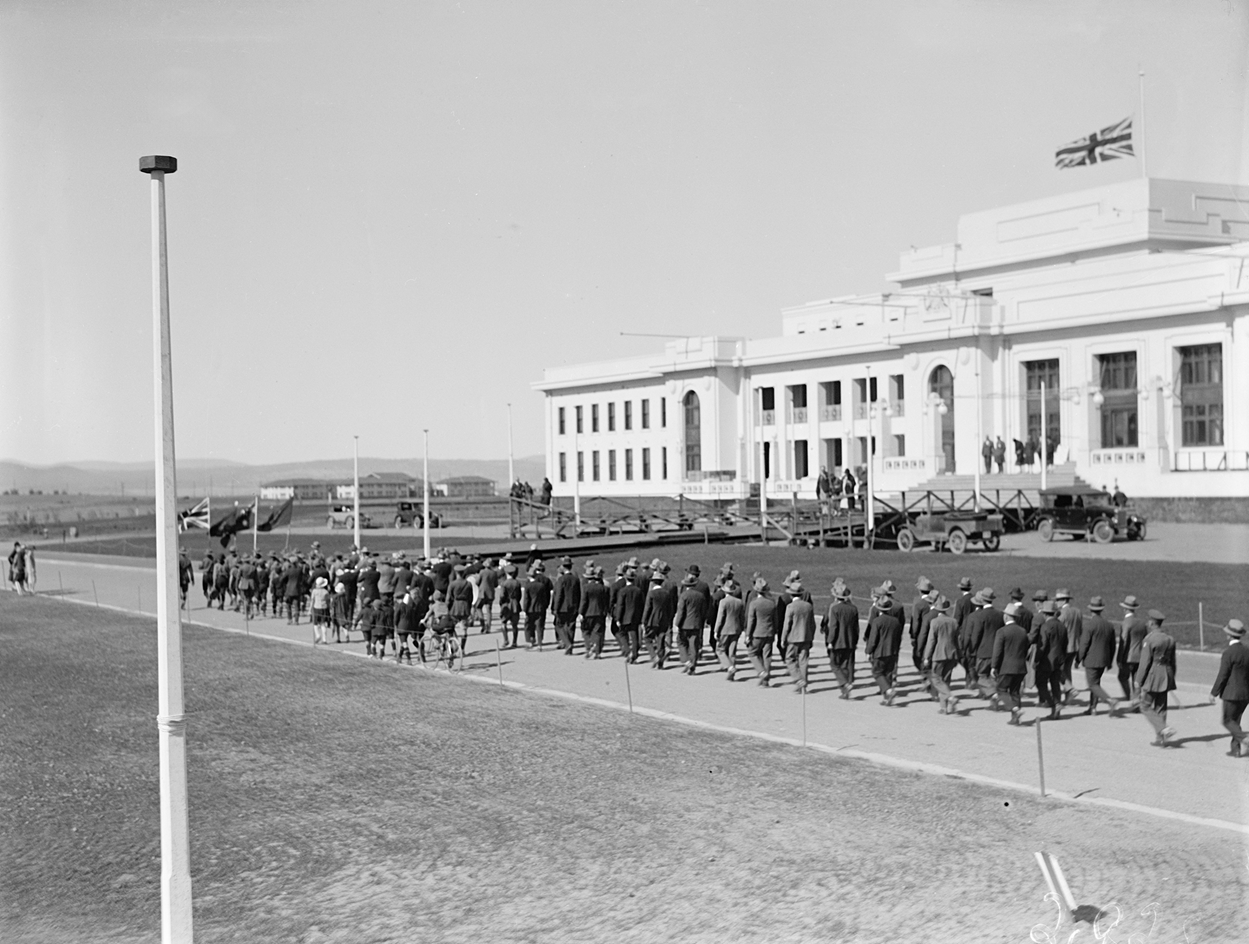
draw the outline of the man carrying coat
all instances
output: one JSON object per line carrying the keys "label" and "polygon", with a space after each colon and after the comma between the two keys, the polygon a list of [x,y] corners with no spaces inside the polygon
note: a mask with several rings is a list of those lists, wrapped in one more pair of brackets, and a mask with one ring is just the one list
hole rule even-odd
{"label": "man carrying coat", "polygon": [[1168,739],[1175,734],[1175,730],[1167,725],[1168,693],[1176,689],[1175,675],[1176,669],[1176,646],[1174,638],[1162,630],[1162,625],[1166,615],[1152,608],[1147,615],[1148,632],[1142,643],[1141,660],[1136,679],[1141,691],[1141,712],[1157,733],[1153,746],[1165,747]]}
{"label": "man carrying coat", "polygon": [[1229,637],[1229,644],[1223,652],[1218,673],[1211,691],[1211,698],[1223,698],[1223,711],[1222,724],[1232,736],[1229,757],[1241,757],[1246,734],[1240,723],[1249,700],[1249,650],[1242,644],[1246,631],[1245,623],[1238,619],[1231,619],[1223,630]]}

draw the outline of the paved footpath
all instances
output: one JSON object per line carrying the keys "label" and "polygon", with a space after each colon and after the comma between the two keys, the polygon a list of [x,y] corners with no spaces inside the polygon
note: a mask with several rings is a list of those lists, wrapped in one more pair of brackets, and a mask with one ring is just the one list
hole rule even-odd
{"label": "paved footpath", "polygon": [[[708,662],[693,679],[671,667],[659,673],[643,663],[627,668],[610,641],[603,659],[596,661],[562,655],[550,641],[543,652],[496,649],[498,634],[484,635],[473,629],[463,675],[497,682],[501,671],[506,684],[624,705],[631,699],[636,709],[706,726],[807,743],[811,747],[910,769],[998,782],[1035,791],[1039,782],[1036,719],[1042,709],[1025,708],[1025,726],[1007,726],[1008,714],[989,711],[984,700],[963,692],[965,709],[955,716],[940,716],[934,702],[916,692],[903,693],[892,708],[883,707],[860,652],[854,699],[839,700],[821,645],[813,651],[810,695],[795,695],[780,659],[774,659],[772,689],[760,689],[744,661],[734,684]],[[1249,833],[1249,761],[1226,757],[1229,740],[1207,695],[1218,663],[1216,654],[1181,651],[1170,722],[1178,731],[1175,748],[1151,747],[1153,731],[1139,715],[1082,717],[1073,706],[1064,720],[1042,724],[1046,791],[1090,803],[1147,807],[1155,815],[1170,815]],[[153,615],[155,601],[154,561],[112,557],[63,556],[47,553],[39,560],[39,591],[71,600]],[[198,584],[192,588],[190,622],[311,645],[310,626],[290,626],[282,619],[245,620],[239,613],[203,609]],[[326,657],[365,654],[357,633],[353,643],[324,647]],[[904,654],[901,687],[912,690],[917,677]],[[377,671],[397,670],[390,661]]]}

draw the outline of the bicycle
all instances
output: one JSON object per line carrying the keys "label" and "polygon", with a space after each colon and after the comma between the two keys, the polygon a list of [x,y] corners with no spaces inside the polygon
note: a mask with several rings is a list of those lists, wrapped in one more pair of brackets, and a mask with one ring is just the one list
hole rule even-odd
{"label": "bicycle", "polygon": [[422,643],[425,663],[436,668],[445,661],[448,670],[453,670],[457,660],[463,665],[464,653],[459,637],[452,631],[438,632],[430,631],[423,636]]}

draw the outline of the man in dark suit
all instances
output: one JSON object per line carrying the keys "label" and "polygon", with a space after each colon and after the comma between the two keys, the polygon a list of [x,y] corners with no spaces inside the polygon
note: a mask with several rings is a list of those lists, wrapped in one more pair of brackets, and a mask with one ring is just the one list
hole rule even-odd
{"label": "man in dark suit", "polygon": [[553,620],[557,641],[565,654],[571,656],[573,651],[576,621],[581,601],[581,582],[573,570],[573,563],[571,557],[566,556],[561,559],[558,574],[554,582],[552,601]]}
{"label": "man in dark suit", "polygon": [[1040,602],[1038,615],[1043,620],[1031,634],[1035,652],[1034,663],[1037,693],[1040,704],[1050,709],[1050,720],[1057,720],[1060,716],[1060,707],[1063,698],[1061,685],[1063,664],[1066,656],[1066,629],[1056,617],[1057,608],[1054,601],[1045,600]]}
{"label": "man in dark suit", "polygon": [[898,654],[900,650],[903,631],[902,621],[896,614],[891,596],[884,594],[877,598],[877,615],[869,621],[865,639],[865,651],[872,664],[872,672],[882,696],[882,704],[891,706],[896,696],[896,677]]}
{"label": "man in dark suit", "polygon": [[637,662],[639,655],[639,630],[646,602],[646,592],[632,579],[637,575],[631,570],[626,568],[624,582],[617,592],[613,611],[614,625],[614,632],[623,657],[633,664]]}
{"label": "man in dark suit", "polygon": [[524,632],[528,649],[541,648],[545,629],[546,612],[550,605],[553,589],[552,583],[545,573],[545,566],[541,561],[537,561],[530,570],[528,578],[522,587],[522,606],[525,616]]}
{"label": "man in dark suit", "polygon": [[833,603],[828,610],[824,626],[827,650],[832,670],[840,686],[842,699],[849,699],[853,688],[855,655],[860,633],[858,609],[850,602],[851,592],[842,579],[837,577],[832,588]]}
{"label": "man in dark suit", "polygon": [[1176,733],[1167,723],[1168,693],[1176,689],[1176,647],[1175,640],[1161,628],[1166,616],[1156,609],[1148,611],[1147,618],[1148,633],[1142,643],[1141,662],[1135,679],[1141,690],[1141,712],[1157,733],[1153,746],[1165,747],[1168,739]]}
{"label": "man in dark suit", "polygon": [[667,652],[667,636],[672,623],[669,615],[668,596],[662,573],[654,572],[651,579],[651,588],[646,597],[642,618],[642,624],[650,657],[651,667],[658,670],[663,670]]}
{"label": "man in dark suit", "polygon": [[959,661],[964,670],[964,688],[970,688],[974,685],[975,664],[974,651],[969,653],[964,643],[964,623],[969,615],[979,607],[973,602],[975,596],[971,578],[965,577],[958,582],[959,597],[954,603],[951,615],[958,627]]}
{"label": "man in dark suit", "polygon": [[1249,651],[1242,642],[1246,633],[1245,623],[1238,619],[1231,619],[1224,628],[1224,632],[1230,637],[1229,644],[1223,652],[1218,673],[1211,691],[1211,698],[1223,698],[1223,713],[1222,724],[1232,736],[1229,756],[1241,757],[1246,734],[1240,723],[1249,700]]}
{"label": "man in dark suit", "polygon": [[1134,595],[1128,594],[1120,605],[1124,611],[1124,617],[1120,629],[1117,655],[1118,679],[1126,698],[1132,698],[1132,711],[1139,711],[1139,692],[1134,679],[1140,660],[1141,645],[1147,632],[1146,622],[1136,613],[1139,603]]}
{"label": "man in dark suit", "polygon": [[908,622],[913,664],[919,674],[923,676],[921,665],[923,661],[923,643],[920,639],[920,633],[924,618],[931,605],[930,595],[934,589],[932,582],[925,576],[920,576],[916,584],[917,595],[913,601]]}
{"label": "man in dark suit", "polygon": [[776,618],[777,610],[777,601],[770,591],[766,579],[755,573],[753,595],[747,607],[747,620],[746,635],[749,648],[749,658],[756,671],[759,687],[770,687],[770,672],[773,640],[777,632]]}
{"label": "man in dark suit", "polygon": [[1117,635],[1114,627],[1101,615],[1105,605],[1102,596],[1093,596],[1088,605],[1089,614],[1083,618],[1079,658],[1084,667],[1089,691],[1089,705],[1083,714],[1092,715],[1099,700],[1105,702],[1109,707],[1111,715],[1118,715],[1118,700],[1109,696],[1101,686],[1101,679],[1104,673],[1114,662]]}
{"label": "man in dark suit", "polygon": [[1012,603],[1005,609],[1003,626],[994,633],[993,654],[991,658],[992,670],[997,680],[993,701],[998,702],[1003,696],[1010,700],[1011,712],[1010,725],[1019,725],[1022,707],[1020,693],[1027,666],[1027,658],[1030,645],[1027,631],[1016,622],[1020,604]]}
{"label": "man in dark suit", "polygon": [[607,616],[610,608],[610,593],[603,580],[603,569],[596,566],[588,575],[583,589],[579,611],[586,659],[600,659],[603,647]]}
{"label": "man in dark suit", "polygon": [[996,691],[996,683],[991,679],[995,636],[1005,622],[1004,614],[993,606],[996,595],[992,588],[985,587],[972,599],[978,608],[969,614],[963,625],[961,635],[962,641],[974,662],[974,678],[980,689],[982,696],[988,698]]}
{"label": "man in dark suit", "polygon": [[684,664],[683,674],[694,675],[701,649],[702,631],[706,621],[706,614],[709,604],[709,589],[705,594],[697,573],[689,572],[682,581],[674,621],[677,632],[677,644],[681,659]]}

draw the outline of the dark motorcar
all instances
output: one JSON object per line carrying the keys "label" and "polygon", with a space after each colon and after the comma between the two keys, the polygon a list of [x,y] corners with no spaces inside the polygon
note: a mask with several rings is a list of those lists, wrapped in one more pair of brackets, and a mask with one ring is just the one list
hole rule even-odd
{"label": "dark motorcar", "polygon": [[1041,507],[1037,515],[1037,530],[1044,540],[1051,541],[1056,533],[1067,533],[1086,538],[1090,536],[1099,543],[1109,543],[1118,537],[1134,540],[1143,540],[1146,534],[1146,520],[1127,507],[1115,506],[1110,493],[1091,487],[1070,486],[1046,489],[1040,492]]}
{"label": "dark motorcar", "polygon": [[[393,527],[398,528],[409,526],[416,528],[424,528],[424,518],[421,503],[400,500],[396,507],[396,513],[393,520]],[[435,512],[430,511],[430,528],[441,528],[441,519]]]}

